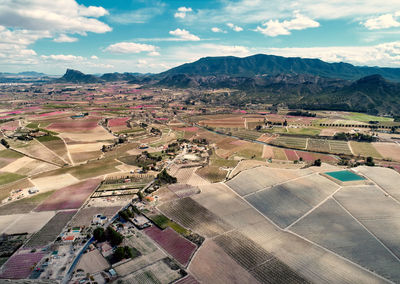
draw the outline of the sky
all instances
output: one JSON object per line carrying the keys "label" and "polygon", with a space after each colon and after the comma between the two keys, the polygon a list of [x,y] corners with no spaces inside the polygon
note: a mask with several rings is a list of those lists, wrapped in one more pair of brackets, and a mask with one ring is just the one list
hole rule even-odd
{"label": "sky", "polygon": [[394,0],[255,0],[189,0],[185,1],[167,0],[5,0],[0,0],[0,72],[18,72],[30,70],[56,75],[60,75],[70,68],[93,74],[120,72],[158,73],[187,62],[192,62],[207,56],[235,56],[242,57],[262,53],[291,57],[318,58],[328,62],[346,62],[362,66],[400,67],[400,0]]}

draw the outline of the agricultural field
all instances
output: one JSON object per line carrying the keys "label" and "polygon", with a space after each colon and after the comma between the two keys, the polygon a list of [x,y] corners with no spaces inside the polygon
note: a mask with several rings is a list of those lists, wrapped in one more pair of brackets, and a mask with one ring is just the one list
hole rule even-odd
{"label": "agricultural field", "polygon": [[330,148],[329,142],[328,140],[316,139],[309,139],[307,145],[307,150],[312,151],[321,152],[325,152],[329,153],[331,149]]}
{"label": "agricultural field", "polygon": [[19,234],[26,233],[30,234],[34,233],[38,231],[54,216],[54,212],[30,212],[25,214],[20,214],[6,215],[0,216],[0,232],[6,234]]}
{"label": "agricultural field", "polygon": [[398,185],[400,184],[400,176],[397,172],[392,169],[379,167],[370,167],[362,166],[355,169],[356,173],[359,173],[369,178],[374,182],[386,192],[398,201],[400,202],[400,193],[398,189]]}
{"label": "agricultural field", "polygon": [[400,279],[400,262],[368,231],[362,226],[333,199],[329,199],[323,204],[291,228],[296,233],[337,253],[342,256],[351,260],[366,268],[394,281]]}
{"label": "agricultural field", "polygon": [[212,240],[206,240],[195,255],[189,267],[190,270],[196,278],[200,279],[206,283],[258,283],[258,281],[247,271],[243,268]]}
{"label": "agricultural field", "polygon": [[347,141],[329,140],[330,152],[334,154],[341,154],[352,155],[351,148],[350,150],[349,145]]}
{"label": "agricultural field", "polygon": [[350,146],[354,155],[365,157],[371,157],[380,159],[382,157],[379,153],[374,147],[373,144],[369,143],[361,142],[350,141]]}
{"label": "agricultural field", "polygon": [[382,122],[388,122],[393,121],[393,118],[384,117],[378,116],[369,115],[364,113],[350,113],[346,115],[344,115],[344,118],[361,122],[377,121]]}
{"label": "agricultural field", "polygon": [[25,176],[14,173],[0,172],[0,186],[17,181],[23,179]]}
{"label": "agricultural field", "polygon": [[302,149],[306,149],[307,143],[307,138],[295,137],[283,136],[279,136],[279,137],[275,139],[270,141],[269,143],[279,146],[284,146],[289,148]]}
{"label": "agricultural field", "polygon": [[375,142],[377,143],[372,143],[372,145],[384,159],[395,161],[400,161],[400,145],[396,143],[391,143],[379,142]]}
{"label": "agricultural field", "polygon": [[187,266],[193,254],[196,249],[196,245],[181,236],[171,228],[167,228],[162,230],[154,226],[144,229],[144,233],[157,243],[175,259],[183,266]]}
{"label": "agricultural field", "polygon": [[376,237],[380,240],[398,257],[400,257],[400,230],[396,229],[400,226],[400,206],[395,200],[386,196],[385,193],[375,186],[370,186],[358,187],[346,187],[342,189],[334,195],[335,200],[339,203],[353,216],[361,223]]}
{"label": "agricultural field", "polygon": [[28,278],[32,271],[32,267],[37,263],[44,257],[45,253],[40,251],[40,250],[33,252],[29,249],[21,249],[12,256],[8,260],[4,265],[0,274],[0,278],[5,279],[3,278],[12,279],[17,279]]}
{"label": "agricultural field", "polygon": [[100,179],[91,179],[85,181],[62,188],[54,192],[51,196],[38,206],[35,210],[38,211],[64,210],[67,209],[79,209],[83,203],[89,196],[97,187],[100,183]]}
{"label": "agricultural field", "polygon": [[24,247],[31,248],[45,246],[54,241],[61,232],[62,230],[71,219],[75,215],[76,211],[59,211],[41,230],[34,234],[24,246]]}
{"label": "agricultural field", "polygon": [[10,147],[21,153],[30,157],[36,158],[40,160],[52,163],[59,166],[62,166],[67,163],[61,158],[42,144],[42,143],[36,140],[33,140],[29,142],[10,142]]}
{"label": "agricultural field", "polygon": [[295,180],[297,181],[291,181],[256,192],[248,194],[245,199],[262,213],[282,228],[285,228],[294,222],[326,198],[336,190],[338,189],[338,186],[324,177],[317,175],[312,175]]}
{"label": "agricultural field", "polygon": [[0,207],[0,215],[7,215],[14,214],[29,213],[50,196],[53,192],[54,191],[48,191],[46,192],[38,193],[30,197],[28,197],[5,204]]}
{"label": "agricultural field", "polygon": [[185,198],[168,202],[161,205],[158,208],[161,212],[171,219],[174,220],[181,225],[203,236],[212,237],[230,230],[231,227],[205,208],[194,201],[190,198]]}
{"label": "agricultural field", "polygon": [[280,183],[312,173],[308,171],[293,170],[283,169],[276,169],[264,167],[258,167],[253,169],[247,170],[239,173],[236,177],[225,183],[230,187],[237,193],[242,196],[244,196],[263,189],[274,185]]}

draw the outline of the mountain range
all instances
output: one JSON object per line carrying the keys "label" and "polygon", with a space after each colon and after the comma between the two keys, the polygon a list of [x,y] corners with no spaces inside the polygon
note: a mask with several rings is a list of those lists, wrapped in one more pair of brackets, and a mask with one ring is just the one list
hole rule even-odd
{"label": "mountain range", "polygon": [[[98,83],[114,81],[125,81],[146,86],[153,86],[175,88],[196,88],[206,90],[220,88],[229,88],[237,91],[230,93],[229,97],[211,99],[214,103],[219,100],[234,105],[244,105],[250,103],[262,103],[285,104],[292,108],[317,109],[346,110],[365,112],[376,114],[389,114],[396,115],[400,114],[400,68],[360,67],[345,63],[329,63],[316,59],[290,58],[259,54],[252,56],[241,58],[231,56],[223,57],[208,57],[200,59],[196,62],[184,64],[158,74],[120,73],[109,73],[99,76],[84,74],[79,71],[70,69],[60,78],[55,82],[82,83]],[[205,102],[210,100],[204,97]]]}

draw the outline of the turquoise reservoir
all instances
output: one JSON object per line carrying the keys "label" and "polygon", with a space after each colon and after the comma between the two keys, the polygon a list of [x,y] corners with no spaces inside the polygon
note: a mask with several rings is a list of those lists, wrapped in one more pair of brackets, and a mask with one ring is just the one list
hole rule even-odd
{"label": "turquoise reservoir", "polygon": [[325,172],[327,173],[324,173],[340,181],[345,182],[350,181],[354,181],[365,180],[365,178],[356,174],[352,172],[347,170],[342,170],[344,171]]}

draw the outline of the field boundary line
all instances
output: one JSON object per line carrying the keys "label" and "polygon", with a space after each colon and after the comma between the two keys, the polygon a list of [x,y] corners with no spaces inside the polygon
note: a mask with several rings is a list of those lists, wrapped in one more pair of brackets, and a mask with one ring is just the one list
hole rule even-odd
{"label": "field boundary line", "polygon": [[399,257],[394,254],[391,249],[390,249],[374,234],[360,221],[350,212],[338,201],[333,197],[332,199],[348,214],[360,225],[374,238],[393,256],[396,260],[400,262],[400,261]]}
{"label": "field boundary line", "polygon": [[277,228],[278,228],[278,230],[282,231],[282,228],[281,228],[273,221],[269,218],[263,214],[256,208],[251,204],[244,198],[237,193],[227,185],[225,183],[221,182],[219,182],[225,186],[232,192],[237,196],[243,201],[247,204],[258,213],[264,218],[267,220]]}
{"label": "field boundary line", "polygon": [[69,164],[66,160],[57,154],[52,150],[45,145],[43,143],[36,139],[36,141],[44,147],[49,151],[59,158],[67,164]]}
{"label": "field boundary line", "polygon": [[[393,200],[400,205],[400,201],[398,200],[390,194],[382,187],[373,180],[371,178],[367,177],[368,179],[369,180],[380,190],[387,196],[391,198]],[[399,145],[400,147],[400,144]]]}
{"label": "field boundary line", "polygon": [[20,151],[15,149],[11,147],[9,148],[7,148],[13,151],[21,154],[30,158],[43,162],[54,165],[60,168],[62,168],[62,166],[54,162],[48,161],[31,155]]}
{"label": "field boundary line", "polygon": [[[386,282],[395,284],[394,283],[394,282],[372,271],[371,271],[364,267],[328,249],[296,233],[292,231],[286,231],[281,228],[275,223],[268,218],[268,217],[263,214],[246,200],[240,196],[233,190],[231,189],[234,193],[244,200],[250,207],[258,212],[263,217],[276,227],[280,232],[291,234],[298,237],[303,240],[317,247],[322,249],[327,252],[332,254],[349,263],[356,266],[357,267],[385,281]],[[292,268],[292,266],[288,265],[286,262],[282,261],[283,262],[287,265]],[[228,188],[230,187],[226,185]],[[279,260],[281,259],[277,257]]]}
{"label": "field boundary line", "polygon": [[302,178],[308,177],[314,175],[318,175],[318,173],[314,172],[303,176],[298,177],[279,183],[269,186],[265,187],[261,189],[247,194],[242,196],[244,198],[262,191],[273,187],[285,184]]}
{"label": "field boundary line", "polygon": [[375,272],[368,269],[360,265],[345,257],[344,257],[337,253],[318,244],[292,231],[288,231],[288,233],[292,234],[307,242],[311,243],[311,244],[316,246],[322,249],[327,252],[332,254],[343,260],[344,260],[353,265],[354,265],[359,268],[385,281],[386,282],[395,284],[395,282],[380,275]]}
{"label": "field boundary line", "polygon": [[318,208],[323,204],[330,198],[333,198],[334,193],[335,194],[343,188],[342,186],[338,186],[340,187],[334,191],[334,192],[329,195],[323,200],[307,212],[302,216],[289,225],[283,230],[287,231],[288,230],[297,223],[306,217]]}
{"label": "field boundary line", "polygon": [[63,142],[67,151],[67,154],[72,166],[76,165],[75,164],[73,160],[69,150],[68,147],[68,146],[65,140],[62,136],[58,136]]}
{"label": "field boundary line", "polygon": [[355,156],[354,150],[353,149],[351,145],[351,141],[348,141],[347,143],[351,153],[352,153],[353,156]]}

